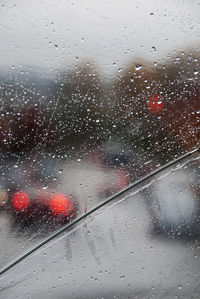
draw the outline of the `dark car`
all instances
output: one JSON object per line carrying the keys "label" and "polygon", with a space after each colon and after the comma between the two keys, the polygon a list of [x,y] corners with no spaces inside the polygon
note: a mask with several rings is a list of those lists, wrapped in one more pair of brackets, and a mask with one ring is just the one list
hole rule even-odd
{"label": "dark car", "polygon": [[42,222],[51,221],[55,221],[62,224],[68,222],[76,216],[76,210],[74,202],[71,195],[70,197],[60,192],[52,190],[41,190],[33,189],[25,191],[20,190],[15,192],[11,195],[11,210],[14,221],[21,225],[22,223],[25,224],[31,223],[32,221],[36,222],[38,221]]}
{"label": "dark car", "polygon": [[62,224],[68,222],[76,216],[76,207],[74,197],[70,194],[66,194],[60,190],[56,185],[55,187],[54,179],[58,180],[59,172],[58,160],[55,159],[54,163],[49,163],[48,153],[35,156],[35,162],[30,162],[33,158],[26,159],[26,161],[14,160],[9,159],[4,176],[2,176],[1,196],[0,208],[11,214],[14,222],[14,224],[27,225],[33,222],[55,222]]}

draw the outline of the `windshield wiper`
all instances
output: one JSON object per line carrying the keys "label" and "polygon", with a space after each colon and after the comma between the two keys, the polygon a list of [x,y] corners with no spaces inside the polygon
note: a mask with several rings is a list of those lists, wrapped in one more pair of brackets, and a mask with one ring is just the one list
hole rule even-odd
{"label": "windshield wiper", "polygon": [[164,170],[168,168],[189,157],[195,153],[200,152],[200,148],[197,148],[192,151],[188,153],[187,153],[171,162],[163,166],[142,178],[119,192],[113,195],[101,203],[71,222],[66,225],[56,232],[54,233],[50,236],[31,249],[13,262],[8,265],[0,271],[0,275],[4,274],[6,272],[15,266],[23,260],[52,240],[67,230],[74,225],[93,213],[110,202],[117,198],[117,197],[122,195],[133,188],[149,179],[158,174]]}

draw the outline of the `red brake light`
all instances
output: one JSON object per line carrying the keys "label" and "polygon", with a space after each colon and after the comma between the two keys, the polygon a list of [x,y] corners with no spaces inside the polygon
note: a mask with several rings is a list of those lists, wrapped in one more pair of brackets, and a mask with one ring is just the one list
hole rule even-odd
{"label": "red brake light", "polygon": [[67,216],[73,209],[73,202],[65,195],[61,193],[56,193],[51,197],[49,205],[53,215],[58,215],[62,214],[63,216]]}
{"label": "red brake light", "polygon": [[28,206],[29,202],[29,197],[27,193],[25,192],[19,191],[21,192],[18,192],[14,193],[12,201],[13,206],[16,210],[21,211],[21,210],[26,208]]}

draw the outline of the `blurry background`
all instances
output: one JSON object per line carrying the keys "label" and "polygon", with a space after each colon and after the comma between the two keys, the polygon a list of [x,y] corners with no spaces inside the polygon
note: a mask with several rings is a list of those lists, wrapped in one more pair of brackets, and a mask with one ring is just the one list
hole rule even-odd
{"label": "blurry background", "polygon": [[[197,147],[199,143],[200,90],[199,39],[200,26],[199,22],[200,6],[198,1],[120,1],[95,1],[89,0],[76,2],[63,0],[41,1],[4,1],[0,0],[0,34],[1,40],[0,59],[0,185],[2,192],[1,202],[5,201],[5,192],[11,193],[15,190],[33,188],[45,189],[49,187],[71,194],[76,202],[77,214],[83,213],[104,198],[122,189],[154,169]],[[20,250],[25,248],[25,244],[32,245],[30,230],[25,236],[29,241],[24,242],[12,235],[13,228],[10,224],[10,215],[2,203],[2,233],[1,238],[10,244],[15,240],[15,254],[17,254],[17,242]],[[13,253],[5,257],[4,253],[10,245],[2,249],[3,258],[2,265]]]}
{"label": "blurry background", "polygon": [[[28,151],[42,149],[65,153],[76,147],[87,151],[116,135],[124,143],[130,144],[133,150],[136,146],[138,151],[148,151],[149,155],[159,154],[160,158],[181,153],[195,146],[198,138],[199,84],[199,1],[167,1],[151,1],[147,2],[133,1],[122,2],[104,1],[100,3],[92,1],[80,1],[76,6],[73,2],[57,1],[10,1],[5,3],[1,1],[0,11],[1,19],[0,79],[1,115],[1,148],[7,151],[24,153]],[[154,100],[159,103],[153,104]]]}

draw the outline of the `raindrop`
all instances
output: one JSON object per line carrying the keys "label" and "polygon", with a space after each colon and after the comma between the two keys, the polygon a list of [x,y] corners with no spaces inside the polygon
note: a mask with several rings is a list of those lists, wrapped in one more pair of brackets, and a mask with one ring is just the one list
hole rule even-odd
{"label": "raindrop", "polygon": [[194,75],[198,75],[198,70],[194,70]]}
{"label": "raindrop", "polygon": [[155,14],[152,12],[151,11],[150,16],[153,16]]}
{"label": "raindrop", "polygon": [[137,64],[135,67],[135,68],[137,71],[141,69],[142,67],[142,65],[141,64]]}

